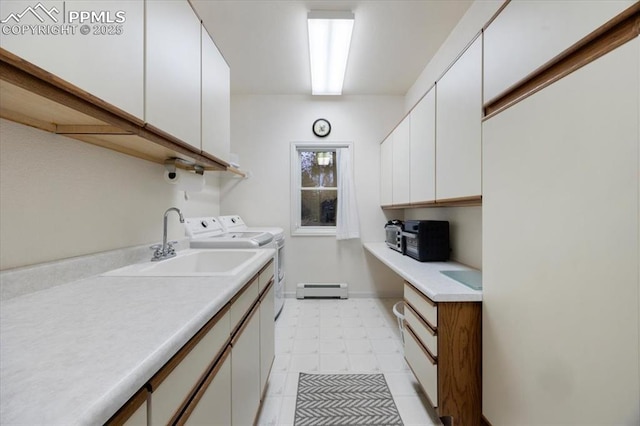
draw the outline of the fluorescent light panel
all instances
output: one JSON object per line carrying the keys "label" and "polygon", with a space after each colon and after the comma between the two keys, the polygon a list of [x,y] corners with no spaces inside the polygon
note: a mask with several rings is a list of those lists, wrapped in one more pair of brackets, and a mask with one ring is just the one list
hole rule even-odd
{"label": "fluorescent light panel", "polygon": [[312,95],[341,95],[342,91],[355,15],[349,11],[338,12],[334,11],[309,11],[308,16],[308,26],[312,89]]}

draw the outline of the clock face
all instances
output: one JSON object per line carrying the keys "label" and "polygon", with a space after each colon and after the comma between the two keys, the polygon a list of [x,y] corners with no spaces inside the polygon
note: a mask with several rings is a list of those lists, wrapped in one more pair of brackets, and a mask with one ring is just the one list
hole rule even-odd
{"label": "clock face", "polygon": [[323,137],[327,136],[330,132],[331,130],[331,126],[327,119],[317,119],[313,124],[312,129],[315,135],[319,137]]}

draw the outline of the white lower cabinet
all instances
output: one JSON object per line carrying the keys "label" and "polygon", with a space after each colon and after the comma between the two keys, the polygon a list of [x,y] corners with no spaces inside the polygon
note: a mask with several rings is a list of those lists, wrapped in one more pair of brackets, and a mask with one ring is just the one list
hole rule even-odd
{"label": "white lower cabinet", "polygon": [[148,423],[148,419],[147,412],[148,408],[146,403],[142,404],[123,424],[125,426],[146,426]]}
{"label": "white lower cabinet", "polygon": [[191,411],[188,407],[178,424],[195,425],[227,426],[231,424],[231,365],[230,348],[227,349],[203,385],[202,390],[196,397],[197,401],[192,402],[193,408]]}
{"label": "white lower cabinet", "polygon": [[274,297],[275,291],[275,287],[272,282],[270,289],[263,295],[260,304],[260,386],[261,392],[264,392],[272,365],[275,357],[275,301]]}
{"label": "white lower cabinet", "polygon": [[256,344],[260,339],[260,317],[257,313],[258,307],[256,306],[241,328],[232,342],[231,369],[231,390],[232,400],[231,405],[232,411],[231,424],[239,426],[251,425],[254,421],[260,404],[260,351],[256,349]]}
{"label": "white lower cabinet", "polygon": [[404,292],[405,311],[404,330],[404,352],[406,361],[428,399],[440,417],[448,417],[452,419],[450,424],[480,426],[482,415],[482,378],[481,374],[482,366],[482,307],[480,302],[434,302],[411,283],[405,281]]}
{"label": "white lower cabinet", "polygon": [[146,388],[143,388],[137,393],[113,416],[105,423],[108,426],[148,426],[148,392]]}
{"label": "white lower cabinet", "polygon": [[241,426],[252,425],[257,415],[261,400],[275,355],[274,286],[274,264],[272,260],[248,281],[243,288],[168,361],[106,424],[111,425],[151,426],[156,425],[236,425]]}
{"label": "white lower cabinet", "polygon": [[434,407],[438,407],[438,370],[436,361],[430,356],[422,345],[417,337],[410,328],[406,328],[404,333],[405,339],[405,355],[406,359],[418,381],[423,388],[429,400]]}
{"label": "white lower cabinet", "polygon": [[198,342],[192,343],[194,339],[190,342],[170,361],[154,377],[151,381],[152,392],[151,397],[151,415],[149,420],[151,425],[166,425],[177,418],[184,403],[188,401],[193,391],[197,386],[202,376],[206,374],[216,356],[225,346],[228,342],[230,333],[229,314],[226,310],[224,314]]}

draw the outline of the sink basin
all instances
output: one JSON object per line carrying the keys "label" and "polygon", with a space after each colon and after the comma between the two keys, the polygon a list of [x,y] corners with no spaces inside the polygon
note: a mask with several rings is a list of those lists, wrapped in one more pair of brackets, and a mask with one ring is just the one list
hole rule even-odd
{"label": "sink basin", "polygon": [[177,256],[169,259],[155,262],[150,261],[132,265],[105,273],[103,276],[180,276],[184,277],[193,276],[217,276],[234,275],[238,273],[261,253],[257,250],[244,250],[206,249],[196,250],[190,249],[179,252]]}

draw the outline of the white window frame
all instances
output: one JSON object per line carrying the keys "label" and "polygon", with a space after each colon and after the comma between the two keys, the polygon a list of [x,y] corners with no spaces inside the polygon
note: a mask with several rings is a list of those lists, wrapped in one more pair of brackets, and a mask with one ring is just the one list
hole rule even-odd
{"label": "white window frame", "polygon": [[[291,236],[336,236],[336,226],[301,226],[301,195],[300,191],[301,183],[301,170],[298,152],[302,150],[336,150],[339,148],[348,148],[352,153],[352,143],[348,142],[291,142],[291,193],[291,211],[290,215],[291,219]],[[339,172],[337,178],[340,179]]]}

